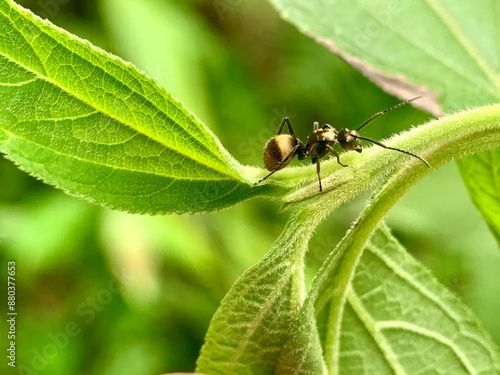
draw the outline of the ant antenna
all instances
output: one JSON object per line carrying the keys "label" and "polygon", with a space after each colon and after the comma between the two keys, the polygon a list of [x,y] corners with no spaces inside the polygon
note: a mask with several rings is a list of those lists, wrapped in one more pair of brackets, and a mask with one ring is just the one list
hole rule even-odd
{"label": "ant antenna", "polygon": [[[381,143],[375,140],[368,138],[356,135],[352,135],[356,138],[374,143],[375,144],[386,149],[387,149],[400,152],[414,157],[420,160],[430,168],[430,164],[424,159],[421,157],[408,151],[388,146]],[[395,107],[406,104],[408,102],[403,102],[403,103]],[[389,110],[387,110],[383,112],[387,112]],[[390,109],[390,110],[395,108],[394,107]]]}
{"label": "ant antenna", "polygon": [[[364,127],[370,123],[377,118],[391,111],[399,108],[409,103],[422,97],[423,96],[418,96],[402,102],[394,106],[382,111],[376,113],[362,123],[356,130],[357,131],[361,130]],[[376,144],[378,144],[378,143],[372,140],[366,139],[364,139],[370,141]],[[410,155],[417,156],[407,152],[403,152]],[[386,148],[391,149],[390,147],[381,146]],[[397,150],[396,148],[396,151],[403,151],[401,150]],[[364,138],[358,137],[359,138],[363,139]]]}
{"label": "ant antenna", "polygon": [[[394,106],[382,111],[376,113],[362,123],[356,130],[356,132],[363,128],[377,118],[389,112],[399,108],[409,103],[422,97],[423,96],[418,96],[402,102]],[[414,157],[420,160],[430,168],[430,164],[426,160],[419,156],[408,151],[388,146],[385,145],[375,140],[357,135],[358,134],[351,134],[356,138],[363,140],[368,141],[386,149],[400,152]]]}

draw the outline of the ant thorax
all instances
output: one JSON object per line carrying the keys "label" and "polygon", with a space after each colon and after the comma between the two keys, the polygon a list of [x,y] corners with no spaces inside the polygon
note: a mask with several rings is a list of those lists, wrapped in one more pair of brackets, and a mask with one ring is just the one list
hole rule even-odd
{"label": "ant thorax", "polygon": [[337,137],[338,131],[330,125],[326,124],[319,128],[319,123],[315,122],[313,126],[313,132],[310,133],[307,139],[307,143],[311,145],[320,142],[327,142],[325,143],[333,144],[337,142]]}

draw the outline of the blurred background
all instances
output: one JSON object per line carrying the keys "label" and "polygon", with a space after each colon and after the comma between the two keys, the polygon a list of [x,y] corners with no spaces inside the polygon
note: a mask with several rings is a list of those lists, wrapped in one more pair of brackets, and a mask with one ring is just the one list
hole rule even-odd
{"label": "blurred background", "polygon": [[[222,212],[196,216],[136,216],[104,209],[69,196],[19,171],[10,161],[0,157],[0,259],[4,270],[9,259],[17,261],[18,365],[45,374],[157,374],[172,371],[192,371],[212,314],[236,278],[267,252],[283,228],[291,212],[277,213],[280,201],[252,200]],[[43,17],[138,66],[154,78],[215,132],[227,149],[242,163],[262,166],[261,155],[264,143],[274,134],[283,116],[290,116],[298,136],[304,140],[315,121],[353,128],[376,111],[392,106],[401,100],[386,94],[337,57],[283,21],[266,1],[218,0],[26,0],[17,2]],[[500,308],[500,252],[489,231],[472,204],[454,165],[447,165],[419,183],[391,211],[387,220],[398,240],[471,308],[496,342],[500,344],[500,325],[497,318]],[[368,200],[367,195],[344,206],[318,227],[311,243],[307,272],[310,277],[337,243]],[[381,118],[363,132],[365,136],[380,139],[428,120],[430,116],[409,106]]]}

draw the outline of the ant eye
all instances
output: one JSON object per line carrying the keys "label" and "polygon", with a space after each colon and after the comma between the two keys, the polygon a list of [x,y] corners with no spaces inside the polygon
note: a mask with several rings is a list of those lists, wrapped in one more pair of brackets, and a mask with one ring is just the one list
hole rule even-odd
{"label": "ant eye", "polygon": [[337,138],[338,142],[344,150],[353,150],[358,152],[362,152],[362,144],[358,137],[358,134],[356,130],[351,130],[344,128],[339,131]]}
{"label": "ant eye", "polygon": [[360,153],[362,152],[362,142],[357,138],[355,138],[351,143],[351,147],[350,149]]}

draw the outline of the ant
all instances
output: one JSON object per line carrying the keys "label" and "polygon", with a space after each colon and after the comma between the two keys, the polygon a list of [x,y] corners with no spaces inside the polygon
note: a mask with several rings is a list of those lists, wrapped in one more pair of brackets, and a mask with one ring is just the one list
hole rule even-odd
{"label": "ant", "polygon": [[[362,152],[362,140],[368,141],[386,149],[397,151],[409,155],[418,159],[429,167],[429,163],[421,157],[408,151],[384,145],[378,141],[358,135],[358,131],[379,117],[386,113],[399,108],[422,97],[418,96],[400,103],[385,110],[376,113],[363,122],[356,130],[352,130],[344,128],[339,131],[329,124],[326,124],[320,127],[318,122],[313,122],[313,130],[309,135],[305,144],[295,136],[293,128],[288,117],[283,118],[277,133],[265,144],[263,158],[266,169],[271,172],[255,184],[258,184],[286,166],[291,162],[296,154],[299,160],[303,160],[310,156],[313,164],[316,163],[316,167],[319,183],[319,189],[322,193],[322,186],[320,174],[320,160],[329,153],[333,154],[336,158],[338,163],[343,167],[348,167],[340,161],[339,155],[332,146],[339,144],[345,150],[353,150],[360,153]],[[289,134],[281,134],[285,123],[289,130]]]}

